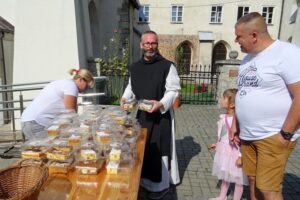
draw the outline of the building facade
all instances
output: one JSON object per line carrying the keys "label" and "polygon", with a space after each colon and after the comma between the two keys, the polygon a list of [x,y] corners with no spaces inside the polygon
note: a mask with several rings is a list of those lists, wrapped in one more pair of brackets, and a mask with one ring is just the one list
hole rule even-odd
{"label": "building facade", "polygon": [[[14,35],[14,26],[5,19],[4,18],[0,16],[0,85],[4,85],[12,82],[12,75],[13,57]],[[7,119],[8,114],[7,112],[0,112],[0,125],[4,124],[6,117]],[[10,94],[0,93],[0,102],[9,100],[8,99]],[[3,109],[6,105],[1,103],[0,105],[0,109]],[[6,88],[0,88],[1,90]]]}
{"label": "building facade", "polygon": [[280,34],[279,38],[284,41],[287,41],[295,44],[300,47],[300,0],[285,0],[283,6],[282,17],[281,21]]}
{"label": "building facade", "polygon": [[152,0],[139,0],[140,7],[136,20],[137,26],[140,32],[151,29],[157,32],[159,36],[159,48],[162,55],[175,62],[179,60],[183,61],[186,71],[190,71],[189,65],[212,65],[218,60],[227,59],[230,51],[235,50],[239,52],[238,59],[242,59],[244,55],[240,50],[240,47],[235,43],[234,26],[238,18],[250,12],[258,12],[262,14],[266,20],[270,34],[274,38],[278,38],[279,35],[280,21],[282,13],[282,0],[266,0],[256,1],[246,0],[242,1],[222,0],[205,0],[201,1],[193,0],[170,0],[166,1]]}
{"label": "building facade", "polygon": [[0,84],[8,84],[12,82],[12,69],[11,71],[13,64],[13,56],[14,50],[13,52],[14,42],[14,26],[5,19],[4,18],[0,16],[0,77],[1,81]]}
{"label": "building facade", "polygon": [[[118,46],[120,53],[125,45],[129,45],[129,58],[140,57],[139,48],[140,33],[133,25],[134,11],[138,9],[138,3],[134,0],[84,0],[28,0],[24,1],[20,0],[0,0],[0,15],[11,23],[14,27],[13,65],[11,65],[7,71],[11,72],[11,78],[5,84],[20,84],[68,78],[68,71],[72,68],[87,68],[91,70],[95,76],[99,75],[99,70],[95,69],[95,64],[89,61],[102,57],[105,53],[105,48],[116,34],[118,34],[119,40]],[[32,91],[23,94],[23,99],[32,99],[37,95],[39,91]],[[18,119],[21,115],[16,110],[14,116]],[[29,102],[25,102],[25,108]]]}
{"label": "building facade", "polygon": [[[129,42],[130,52],[130,58],[139,55],[139,46],[134,46],[139,38],[139,34],[133,27],[134,10],[139,9],[136,0],[122,0],[118,1],[102,0],[88,0],[84,1],[80,0],[29,0],[25,1],[15,0],[0,0],[0,15],[9,20],[15,28],[14,41],[13,79],[13,83],[21,83],[42,81],[59,79],[67,77],[67,73],[70,68],[88,68],[88,60],[103,56],[103,47],[108,44],[110,40],[117,31],[121,38],[120,49],[127,38]],[[31,76],[23,76],[28,73]]]}

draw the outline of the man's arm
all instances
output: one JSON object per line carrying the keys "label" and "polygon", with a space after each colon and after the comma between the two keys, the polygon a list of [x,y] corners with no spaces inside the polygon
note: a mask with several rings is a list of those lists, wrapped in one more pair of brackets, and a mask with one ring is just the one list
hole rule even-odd
{"label": "man's arm", "polygon": [[[298,128],[300,121],[300,85],[300,80],[299,76],[300,72],[299,63],[300,52],[300,48],[297,47],[292,45],[293,46],[289,46],[289,48],[285,48],[283,52],[282,53],[283,57],[278,64],[277,70],[285,82],[287,86],[292,99],[292,103],[290,107],[287,115],[282,125],[281,129],[286,132],[294,134],[295,132]],[[284,140],[286,141],[282,143],[288,143],[289,140]],[[278,138],[283,139],[282,134],[278,134],[282,136]],[[292,138],[293,141],[296,138]]]}
{"label": "man's arm", "polygon": [[294,133],[294,132],[298,127],[300,123],[300,81],[292,84],[288,84],[288,88],[292,96],[292,103],[287,116],[283,124],[282,128],[285,132]]}

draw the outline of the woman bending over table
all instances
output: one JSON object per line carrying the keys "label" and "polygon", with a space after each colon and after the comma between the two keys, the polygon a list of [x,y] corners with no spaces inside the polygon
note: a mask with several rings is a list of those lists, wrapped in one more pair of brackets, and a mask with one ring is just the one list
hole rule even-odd
{"label": "woman bending over table", "polygon": [[39,137],[40,132],[42,132],[51,120],[58,114],[63,110],[76,110],[77,106],[77,98],[79,92],[83,92],[94,85],[94,80],[93,76],[91,72],[85,69],[71,69],[69,72],[72,78],[54,81],[45,86],[45,87],[39,94],[23,112],[21,118],[21,122],[22,130],[27,140],[35,137]]}

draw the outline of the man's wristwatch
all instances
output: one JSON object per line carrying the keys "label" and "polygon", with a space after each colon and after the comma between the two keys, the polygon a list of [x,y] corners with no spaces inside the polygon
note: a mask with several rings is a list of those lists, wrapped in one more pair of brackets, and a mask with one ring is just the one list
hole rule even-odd
{"label": "man's wristwatch", "polygon": [[291,140],[291,139],[293,136],[293,134],[288,132],[286,132],[282,130],[280,130],[280,133],[285,140]]}

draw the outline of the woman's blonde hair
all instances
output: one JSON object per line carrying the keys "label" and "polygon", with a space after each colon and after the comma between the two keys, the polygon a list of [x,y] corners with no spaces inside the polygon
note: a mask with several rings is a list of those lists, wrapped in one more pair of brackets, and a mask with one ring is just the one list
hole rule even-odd
{"label": "woman's blonde hair", "polygon": [[85,69],[71,69],[70,71],[69,69],[69,74],[74,77],[72,78],[75,80],[79,78],[83,78],[88,84],[91,87],[93,87],[95,82],[93,76],[93,75],[89,70]]}
{"label": "woman's blonde hair", "polygon": [[233,103],[234,105],[235,101],[235,97],[237,93],[238,90],[234,88],[229,88],[231,89],[226,89],[223,93],[223,97],[226,98],[228,98],[229,103]]}

